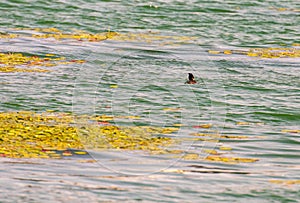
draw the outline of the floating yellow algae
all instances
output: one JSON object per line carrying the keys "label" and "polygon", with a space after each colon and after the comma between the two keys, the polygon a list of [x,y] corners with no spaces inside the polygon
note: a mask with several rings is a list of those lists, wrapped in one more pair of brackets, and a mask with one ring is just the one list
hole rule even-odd
{"label": "floating yellow algae", "polygon": [[281,47],[272,47],[268,48],[252,48],[248,50],[244,51],[245,50],[227,50],[221,51],[213,50],[209,50],[208,53],[213,54],[239,54],[246,55],[250,57],[269,58],[293,58],[300,57],[300,49],[295,48]]}
{"label": "floating yellow algae", "polygon": [[61,154],[64,156],[72,156],[74,154],[70,153],[72,152],[66,151]]}
{"label": "floating yellow algae", "polygon": [[87,154],[87,152],[83,151],[75,151],[74,153],[76,154],[83,155]]}
{"label": "floating yellow algae", "polygon": [[265,58],[281,58],[286,57],[284,58],[296,57],[300,57],[300,50],[295,48],[253,48],[255,49],[250,49],[248,52],[248,56],[251,56]]}
{"label": "floating yellow algae", "polygon": [[78,160],[79,163],[93,163],[98,162],[96,160],[92,159],[87,159],[89,160],[83,159],[85,160]]}
{"label": "floating yellow algae", "polygon": [[95,116],[89,119],[92,119],[90,120],[103,121],[110,121],[114,120],[114,117],[113,116],[103,115],[98,115],[96,116]]}
{"label": "floating yellow algae", "polygon": [[155,134],[159,134],[164,133],[164,129],[151,127],[151,132],[148,127],[128,127],[106,126],[101,127],[93,126],[85,126],[83,130],[79,130],[79,132],[82,143],[90,149],[115,149],[136,150],[153,151],[157,151],[161,150],[161,147],[169,146],[175,142],[169,137],[153,136],[151,135]]}
{"label": "floating yellow algae", "polygon": [[32,28],[26,27],[28,28],[11,28],[14,30],[30,30],[38,32],[61,32],[59,29],[51,27],[49,28]]}
{"label": "floating yellow algae", "polygon": [[147,33],[127,33],[115,35],[115,36],[111,38],[112,40],[123,41],[139,41],[144,42],[151,43],[159,41],[160,42],[165,42],[162,44],[171,44],[171,45],[175,43],[188,43],[197,39],[196,37],[178,36],[173,36],[159,35],[156,33],[149,32]]}
{"label": "floating yellow algae", "polygon": [[210,149],[205,149],[204,148],[203,153],[215,155],[219,154],[216,150]]}
{"label": "floating yellow algae", "polygon": [[300,180],[296,179],[297,180],[279,180],[273,179],[275,180],[269,180],[270,183],[278,184],[289,185],[299,185],[300,184]]}
{"label": "floating yellow algae", "polygon": [[232,52],[231,50],[224,50],[224,52],[223,53],[228,55],[233,53]]}
{"label": "floating yellow algae", "polygon": [[183,109],[181,108],[177,107],[179,108],[163,108],[163,111],[167,111],[174,112],[180,111]]}
{"label": "floating yellow algae", "polygon": [[[58,65],[60,61],[60,63],[64,62],[65,58],[63,57],[56,57],[48,58],[53,55],[51,54],[46,57],[30,56],[26,56],[20,53],[0,53],[0,66],[0,72],[49,72],[49,70],[42,69],[36,68],[31,68],[31,66],[40,66],[49,67]],[[66,62],[70,63],[83,63],[86,61],[82,60],[71,60]],[[18,68],[15,66],[19,66]]]}
{"label": "floating yellow algae", "polygon": [[118,85],[110,85],[110,88],[118,88]]}
{"label": "floating yellow algae", "polygon": [[200,124],[202,125],[193,126],[193,128],[211,128],[212,126],[212,124]]}
{"label": "floating yellow algae", "polygon": [[252,137],[241,135],[221,135],[220,138],[227,139],[248,139]]}
{"label": "floating yellow algae", "polygon": [[1,67],[0,65],[0,72],[4,72],[8,73],[15,72],[29,72],[27,73],[32,72],[51,72],[48,70],[36,68],[32,69],[26,68],[16,68],[12,66],[3,66]]}
{"label": "floating yellow algae", "polygon": [[198,160],[200,156],[198,155],[200,154],[193,153],[189,153],[185,155],[182,157],[182,158],[186,160]]}
{"label": "floating yellow algae", "polygon": [[[69,32],[67,33],[64,32],[55,28],[17,28],[14,30],[32,30],[38,33],[32,34],[31,37],[36,38],[43,39],[52,38],[57,40],[72,39],[82,41],[97,42],[105,40],[126,41],[142,42],[151,43],[156,42],[160,42],[160,44],[166,44],[170,45],[178,43],[189,43],[196,40],[196,37],[182,36],[175,36],[161,35],[157,32],[133,33],[121,33],[110,31],[99,33],[94,34],[83,31],[76,31],[72,33]],[[24,34],[14,35],[15,34],[4,33],[2,38],[14,38],[28,36]],[[0,37],[1,40],[1,34]]]}
{"label": "floating yellow algae", "polygon": [[237,122],[236,125],[245,126],[258,125],[262,126],[263,125],[265,124],[262,122],[250,123],[252,122]]}
{"label": "floating yellow algae", "polygon": [[285,129],[280,132],[289,133],[300,133],[300,130],[291,130]]}
{"label": "floating yellow algae", "polygon": [[287,11],[296,12],[300,12],[300,9],[292,8],[278,7],[271,7],[268,9],[275,10],[281,12]]}
{"label": "floating yellow algae", "polygon": [[43,32],[62,32],[58,29],[53,27],[51,28],[37,28],[33,29],[36,31]]}
{"label": "floating yellow algae", "polygon": [[189,135],[198,136],[208,137],[215,138],[219,138],[222,136],[219,134],[205,133],[192,133]]}
{"label": "floating yellow algae", "polygon": [[208,53],[213,54],[220,54],[222,52],[215,50],[209,50]]}
{"label": "floating yellow algae", "polygon": [[225,151],[229,151],[233,149],[231,147],[221,146],[220,145],[219,149]]}
{"label": "floating yellow algae", "polygon": [[[99,150],[115,149],[124,150],[141,150],[151,154],[184,154],[183,150],[174,149],[174,145],[184,140],[176,139],[168,134],[176,132],[180,129],[172,126],[165,128],[149,126],[129,126],[99,125],[98,122],[107,122],[105,120],[113,120],[117,117],[130,119],[135,116],[119,116],[99,115],[95,116],[83,115],[72,115],[68,113],[58,112],[54,112],[50,109],[45,112],[39,113],[29,111],[15,112],[4,112],[0,113],[0,157],[21,158],[53,158],[58,159],[66,156],[81,155],[87,154],[84,148]],[[206,160],[230,163],[253,162],[258,160],[256,159],[233,157],[221,157],[216,150],[203,150],[204,153],[210,154]],[[196,136],[208,137],[217,141],[218,137],[233,139],[244,139],[244,137],[226,135],[197,133]],[[200,155],[195,153],[188,153],[183,158],[189,160],[200,159]],[[222,150],[229,150],[227,147]]]}
{"label": "floating yellow algae", "polygon": [[1,33],[0,34],[0,40],[2,38],[6,39],[15,38],[19,37],[19,35],[15,34]]}
{"label": "floating yellow algae", "polygon": [[85,63],[87,61],[85,60],[71,60],[68,62],[75,63]]}
{"label": "floating yellow algae", "polygon": [[209,137],[216,139],[221,139],[219,138],[224,139],[245,139],[264,138],[264,136],[253,136],[237,135],[231,135],[219,134],[203,133],[191,133],[190,135],[196,136]]}
{"label": "floating yellow algae", "polygon": [[184,150],[174,149],[172,150],[166,150],[168,153],[173,154],[183,154],[184,152]]}
{"label": "floating yellow algae", "polygon": [[[90,126],[81,124],[75,125],[76,121],[85,121],[95,119],[95,116],[90,116],[86,115],[76,116],[65,113],[60,113],[48,111],[43,113],[38,113],[27,111],[21,112],[4,112],[0,113],[0,156],[4,157],[19,158],[61,158],[60,153],[62,156],[83,155],[87,153],[82,149],[86,147],[94,149],[113,149],[136,150],[142,150],[151,152],[156,151],[161,151],[164,147],[169,146],[174,143],[174,140],[168,137],[164,137],[161,135],[176,132],[179,128],[165,128],[141,126],[142,127],[126,127],[91,125]],[[99,115],[97,119],[102,118]],[[109,116],[103,116],[107,118]]]}
{"label": "floating yellow algae", "polygon": [[258,161],[258,159],[252,158],[248,158],[234,157],[230,157],[214,156],[208,156],[204,159],[210,161],[222,162],[231,163],[250,163]]}
{"label": "floating yellow algae", "polygon": [[167,128],[162,128],[162,130],[160,130],[160,133],[163,134],[170,134],[175,132],[178,131],[178,128],[170,127],[165,127]]}
{"label": "floating yellow algae", "polygon": [[251,123],[247,122],[237,122],[236,125],[249,125]]}
{"label": "floating yellow algae", "polygon": [[131,116],[114,116],[114,118],[125,119],[140,119],[140,116],[135,116],[129,115]]}
{"label": "floating yellow algae", "polygon": [[56,55],[54,54],[45,54],[45,56],[49,56],[52,57]]}
{"label": "floating yellow algae", "polygon": [[59,154],[53,153],[55,154],[50,154],[50,158],[57,159],[58,159],[62,158],[60,154]]}
{"label": "floating yellow algae", "polygon": [[[214,150],[211,150],[206,153],[211,154],[213,154],[204,158],[204,160],[217,162],[221,162],[233,164],[242,163],[250,163],[258,161],[258,159],[252,158],[233,157],[224,157],[216,154],[218,153]],[[196,160],[203,159],[199,154],[193,153],[189,153],[185,155],[182,158],[186,160]]]}

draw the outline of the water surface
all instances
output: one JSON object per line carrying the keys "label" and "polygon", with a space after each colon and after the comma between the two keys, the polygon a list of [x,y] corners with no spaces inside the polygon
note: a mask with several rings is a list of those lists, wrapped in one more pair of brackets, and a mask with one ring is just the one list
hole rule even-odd
{"label": "water surface", "polygon": [[[39,112],[50,110],[80,114],[138,115],[142,119],[135,121],[116,120],[114,124],[131,126],[148,125],[165,127],[180,123],[182,127],[174,136],[184,139],[196,130],[191,127],[209,122],[223,135],[247,136],[247,139],[221,139],[217,142],[182,142],[179,148],[191,153],[207,149],[215,149],[228,156],[258,159],[257,163],[231,163],[208,161],[202,159],[190,160],[165,156],[149,155],[139,152],[101,151],[90,151],[97,162],[81,162],[76,158],[66,158],[62,160],[24,159],[1,158],[1,202],[87,202],[116,201],[205,202],[227,201],[238,202],[296,202],[299,197],[299,182],[283,182],[299,179],[299,133],[289,133],[281,130],[292,129],[299,130],[300,116],[300,87],[299,58],[262,58],[236,54],[210,54],[207,50],[247,50],[251,48],[290,47],[299,42],[299,3],[295,1],[163,1],[125,1],[28,1],[1,1],[0,6],[1,33],[16,33],[26,37],[0,40],[0,52],[18,52],[35,55],[51,53],[73,59],[85,59],[86,63],[51,67],[51,73],[0,73],[1,98],[0,111],[4,112],[25,110]],[[27,30],[17,30],[13,28],[45,28],[54,27],[70,33],[80,30],[95,33],[111,30],[121,33],[158,33],[162,36],[178,36],[197,37],[187,43],[177,43],[175,39],[168,43],[159,40],[147,41],[121,41],[107,40],[96,42],[70,40],[40,39],[29,37],[33,31]],[[193,72],[199,84],[191,86],[184,84],[187,72]],[[182,108],[180,112],[165,112],[163,108]],[[229,151],[219,150],[220,147],[231,147]],[[115,84],[119,88],[109,88]]]}

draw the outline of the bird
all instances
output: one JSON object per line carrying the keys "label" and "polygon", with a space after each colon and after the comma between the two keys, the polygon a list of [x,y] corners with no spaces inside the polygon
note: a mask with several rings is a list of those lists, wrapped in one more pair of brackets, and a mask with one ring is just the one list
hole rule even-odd
{"label": "bird", "polygon": [[192,73],[188,73],[188,80],[184,83],[187,84],[196,84],[197,82],[194,78],[193,74]]}

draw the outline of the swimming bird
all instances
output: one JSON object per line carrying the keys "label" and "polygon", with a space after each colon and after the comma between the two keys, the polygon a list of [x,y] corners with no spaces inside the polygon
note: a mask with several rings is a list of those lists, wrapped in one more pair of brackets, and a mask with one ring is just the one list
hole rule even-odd
{"label": "swimming bird", "polygon": [[184,83],[189,84],[196,84],[197,83],[195,79],[194,78],[193,74],[192,73],[188,73],[188,80]]}

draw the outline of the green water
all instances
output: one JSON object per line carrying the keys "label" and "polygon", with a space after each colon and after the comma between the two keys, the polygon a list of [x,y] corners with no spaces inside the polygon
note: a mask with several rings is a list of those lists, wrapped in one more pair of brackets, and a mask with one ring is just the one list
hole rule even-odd
{"label": "green water", "polygon": [[[137,33],[158,32],[163,36],[193,36],[198,38],[189,43],[176,45],[169,44],[107,40],[99,42],[84,42],[73,40],[38,39],[27,37],[11,39],[0,39],[0,52],[19,52],[36,55],[52,53],[74,59],[85,59],[88,63],[54,66],[51,73],[0,73],[0,112],[23,110],[42,112],[48,109],[79,114],[139,115],[142,119],[132,122],[117,120],[115,125],[150,125],[162,127],[180,123],[185,127],[173,136],[185,138],[194,130],[191,126],[207,123],[213,124],[213,129],[229,135],[243,135],[251,138],[238,140],[221,139],[219,143],[199,142],[183,142],[179,148],[191,152],[198,152],[202,149],[217,149],[221,146],[231,147],[232,151],[222,151],[232,157],[256,158],[258,162],[231,164],[198,160],[187,160],[169,157],[145,155],[138,152],[90,152],[98,163],[78,163],[76,159],[52,160],[1,159],[0,179],[1,187],[0,202],[116,202],[120,201],[173,202],[297,202],[299,198],[299,184],[274,184],[270,180],[300,180],[299,134],[283,133],[283,129],[300,129],[300,85],[299,58],[262,59],[235,54],[229,55],[211,55],[207,50],[246,49],[257,47],[289,47],[294,43],[299,43],[300,6],[298,1],[159,1],[151,2],[145,1],[27,1],[15,0],[0,2],[0,32],[6,33],[31,34],[28,30],[17,31],[12,28],[45,28],[54,27],[67,32],[81,30],[97,33],[109,30],[124,33]],[[184,84],[187,72],[193,72],[199,84],[190,86]],[[162,108],[182,108],[180,112],[164,112]],[[249,126],[238,126],[236,122],[249,122]],[[115,89],[109,88],[112,83],[119,86]],[[282,12],[273,8],[288,8]]]}

